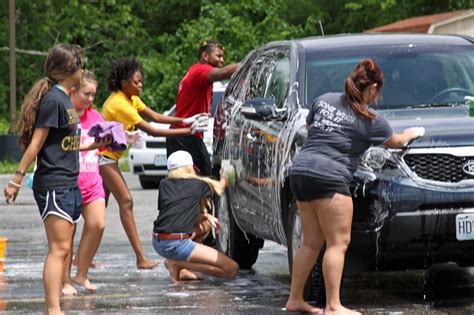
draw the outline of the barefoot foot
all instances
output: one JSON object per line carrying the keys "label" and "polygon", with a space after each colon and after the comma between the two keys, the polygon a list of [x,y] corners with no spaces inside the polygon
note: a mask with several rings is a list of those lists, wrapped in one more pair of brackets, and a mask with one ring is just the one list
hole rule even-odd
{"label": "barefoot foot", "polygon": [[59,309],[61,308],[52,307],[50,308],[48,308],[46,312],[45,313],[45,314],[52,315],[62,315],[66,314]]}
{"label": "barefoot foot", "polygon": [[164,262],[165,266],[169,272],[170,276],[170,279],[173,283],[178,284],[182,283],[179,278],[181,268],[176,265],[176,263],[171,260],[166,259]]}
{"label": "barefoot foot", "polygon": [[286,310],[292,312],[300,312],[317,313],[321,313],[324,311],[321,309],[313,306],[303,301],[291,301],[289,300],[286,304]]}
{"label": "barefoot foot", "polygon": [[91,283],[88,278],[85,278],[76,276],[76,277],[71,280],[76,284],[83,286],[87,291],[95,291],[97,290],[97,286]]}
{"label": "barefoot foot", "polygon": [[324,309],[324,314],[333,315],[361,315],[362,313],[354,311],[351,310],[341,305],[340,307],[333,309],[328,308],[327,306],[325,310]]}
{"label": "barefoot foot", "polygon": [[137,259],[137,268],[140,269],[152,269],[158,266],[159,264],[159,262],[157,261],[153,261],[146,259],[139,261]]}
{"label": "barefoot foot", "polygon": [[203,278],[192,272],[186,269],[181,269],[179,273],[179,280],[184,281],[188,281],[203,280]]}
{"label": "barefoot foot", "polygon": [[77,290],[70,284],[64,284],[63,289],[62,287],[61,292],[64,296],[68,296],[77,295]]}

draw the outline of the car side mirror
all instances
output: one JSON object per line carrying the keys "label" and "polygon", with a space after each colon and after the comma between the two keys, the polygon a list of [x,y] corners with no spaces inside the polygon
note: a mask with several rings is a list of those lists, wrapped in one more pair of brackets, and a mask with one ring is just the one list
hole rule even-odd
{"label": "car side mirror", "polygon": [[286,109],[279,109],[276,105],[275,100],[268,98],[255,98],[253,99],[249,99],[245,101],[241,108],[241,113],[244,117],[248,119],[259,120],[284,120],[286,117]]}

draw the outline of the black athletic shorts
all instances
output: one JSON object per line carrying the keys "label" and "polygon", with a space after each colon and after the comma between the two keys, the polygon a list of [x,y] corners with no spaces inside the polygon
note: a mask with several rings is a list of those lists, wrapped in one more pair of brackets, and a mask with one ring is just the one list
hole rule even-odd
{"label": "black athletic shorts", "polygon": [[202,138],[192,135],[187,136],[179,137],[167,137],[166,140],[167,158],[173,153],[177,151],[182,150],[190,153],[193,159],[194,165],[198,175],[205,176],[212,176],[212,168],[211,159],[206,147]]}
{"label": "black athletic shorts", "polygon": [[350,192],[349,187],[346,182],[340,181],[330,181],[308,176],[302,175],[290,175],[290,187],[293,194],[298,201],[311,201],[316,199],[325,198],[330,198],[336,193],[351,196]]}
{"label": "black athletic shorts", "polygon": [[56,215],[72,223],[76,223],[82,218],[82,196],[78,187],[71,188],[52,190],[46,190],[42,191],[34,189],[33,194],[36,201],[43,221],[50,215]]}

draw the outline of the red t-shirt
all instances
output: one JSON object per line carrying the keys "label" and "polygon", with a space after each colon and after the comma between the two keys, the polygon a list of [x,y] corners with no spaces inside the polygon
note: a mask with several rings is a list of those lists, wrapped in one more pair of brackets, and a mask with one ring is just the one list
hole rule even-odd
{"label": "red t-shirt", "polygon": [[[200,113],[206,113],[210,114],[211,107],[212,91],[213,84],[207,81],[208,73],[213,69],[213,66],[209,64],[202,64],[198,63],[191,66],[186,74],[181,81],[179,85],[176,101],[176,117],[187,118]],[[188,125],[182,124],[175,124],[170,127],[173,128],[188,127]],[[204,134],[200,133],[196,133],[195,135],[202,138]]]}

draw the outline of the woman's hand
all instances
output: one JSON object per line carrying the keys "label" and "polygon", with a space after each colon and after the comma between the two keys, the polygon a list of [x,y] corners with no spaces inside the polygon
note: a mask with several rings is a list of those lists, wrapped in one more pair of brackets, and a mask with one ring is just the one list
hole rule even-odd
{"label": "woman's hand", "polygon": [[132,132],[125,130],[127,144],[132,144],[140,140],[141,139],[141,135],[139,131],[132,131]]}
{"label": "woman's hand", "polygon": [[99,141],[91,143],[89,151],[90,150],[94,150],[99,148],[103,148],[108,146],[112,144],[112,136],[109,135],[102,138],[99,138]]}
{"label": "woman's hand", "polygon": [[7,203],[8,204],[11,202],[9,201],[15,202],[16,199],[18,195],[21,185],[17,183],[12,180],[10,180],[4,190],[4,196]]}
{"label": "woman's hand", "polygon": [[208,131],[208,121],[201,120],[196,120],[191,126],[191,134],[194,134],[198,132],[203,132]]}
{"label": "woman's hand", "polygon": [[190,125],[196,122],[197,121],[202,121],[206,120],[207,121],[209,117],[207,113],[200,113],[193,116],[183,119],[182,122],[183,124],[187,124]]}
{"label": "woman's hand", "polygon": [[220,222],[217,218],[210,214],[204,214],[204,215],[209,222],[210,222],[212,226],[216,231],[216,233],[219,233],[221,231],[222,227],[221,223]]}

